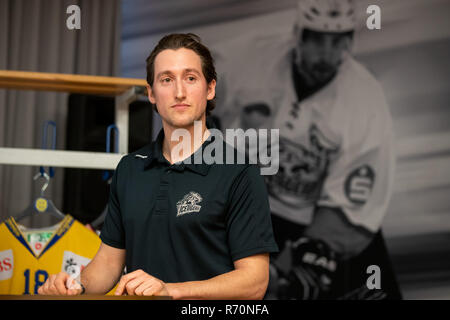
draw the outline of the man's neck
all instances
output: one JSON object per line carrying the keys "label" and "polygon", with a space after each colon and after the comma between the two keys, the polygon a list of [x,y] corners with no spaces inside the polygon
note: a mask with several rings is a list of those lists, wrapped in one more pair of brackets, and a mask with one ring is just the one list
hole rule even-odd
{"label": "man's neck", "polygon": [[[163,123],[164,137],[162,148],[163,155],[171,164],[182,161],[192,155],[196,150],[200,148],[204,141],[209,137],[210,133],[206,126],[206,121],[204,119],[196,121],[196,124],[181,128],[174,127],[167,123]],[[174,141],[170,138],[174,136]],[[182,129],[183,130],[175,131],[178,129]],[[180,153],[180,148],[183,153]],[[181,132],[182,137],[179,136]]]}

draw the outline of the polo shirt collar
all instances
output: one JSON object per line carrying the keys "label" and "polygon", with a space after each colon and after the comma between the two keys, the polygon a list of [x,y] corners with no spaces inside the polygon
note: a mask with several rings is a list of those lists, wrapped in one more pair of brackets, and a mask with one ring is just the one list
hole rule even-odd
{"label": "polo shirt collar", "polygon": [[182,162],[178,162],[171,165],[169,161],[163,156],[162,148],[164,139],[164,133],[163,129],[161,129],[156,139],[151,146],[151,152],[149,156],[145,159],[144,170],[158,163],[165,164],[168,166],[172,166],[173,169],[177,171],[184,171],[185,168],[196,173],[206,176],[210,167],[211,166],[203,162],[200,164],[195,164],[194,161],[195,154],[199,153],[203,153],[205,147],[212,142],[212,135],[209,136],[208,139],[203,142],[202,146],[195,151],[190,157],[192,163],[188,164]]}

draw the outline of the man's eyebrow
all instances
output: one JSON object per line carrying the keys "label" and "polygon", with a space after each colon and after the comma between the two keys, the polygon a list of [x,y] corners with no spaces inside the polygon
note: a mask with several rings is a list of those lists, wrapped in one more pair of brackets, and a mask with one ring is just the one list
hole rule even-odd
{"label": "man's eyebrow", "polygon": [[189,73],[193,72],[191,73],[195,73],[199,75],[200,75],[200,72],[196,69],[192,68],[188,68],[184,70],[184,73]]}
{"label": "man's eyebrow", "polygon": [[[193,68],[187,68],[183,70],[183,73],[196,73],[197,75],[201,75],[201,74],[197,69]],[[159,72],[156,76],[156,78],[159,78],[164,75],[174,75],[172,74],[174,73],[169,70]]]}
{"label": "man's eyebrow", "polygon": [[164,75],[171,75],[174,73],[170,72],[172,71],[167,70],[159,72],[156,76],[156,78],[159,78]]}

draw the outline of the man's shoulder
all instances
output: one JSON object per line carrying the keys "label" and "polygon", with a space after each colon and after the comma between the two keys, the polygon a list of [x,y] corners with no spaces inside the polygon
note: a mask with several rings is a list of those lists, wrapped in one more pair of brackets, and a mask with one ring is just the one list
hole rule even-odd
{"label": "man's shoulder", "polygon": [[341,70],[338,74],[336,83],[341,90],[342,93],[346,93],[351,96],[353,96],[357,93],[370,97],[374,95],[378,94],[383,91],[380,83],[379,82],[366,66],[349,56],[345,62],[342,66]]}
{"label": "man's shoulder", "polygon": [[375,113],[386,113],[388,108],[383,89],[379,82],[366,67],[351,57],[348,57],[331,85],[323,91],[326,97],[332,96],[334,101],[333,105],[337,113],[352,114],[362,116],[365,114],[369,116]]}
{"label": "man's shoulder", "polygon": [[358,139],[362,133],[367,132],[369,127],[376,131],[381,135],[386,131],[390,131],[389,126],[392,121],[390,111],[381,84],[364,65],[352,58],[349,58],[346,63],[335,83],[336,97],[333,103],[333,111],[329,115],[334,123],[344,124],[343,129],[349,132],[348,137],[352,139]]}
{"label": "man's shoulder", "polygon": [[154,142],[153,142],[144,146],[137,150],[127,154],[122,157],[117,167],[117,169],[126,168],[124,167],[130,168],[134,168],[138,165],[142,165],[142,162],[148,159],[152,156],[152,146]]}
{"label": "man's shoulder", "polygon": [[152,154],[152,150],[153,144],[156,142],[151,142],[137,150],[132,152],[127,155],[127,157],[132,158],[143,158],[150,157]]}
{"label": "man's shoulder", "polygon": [[222,170],[224,174],[232,176],[239,175],[244,171],[251,167],[256,165],[251,162],[249,156],[234,143],[233,139],[230,141],[223,137],[219,137],[216,141],[213,166],[218,170]]}

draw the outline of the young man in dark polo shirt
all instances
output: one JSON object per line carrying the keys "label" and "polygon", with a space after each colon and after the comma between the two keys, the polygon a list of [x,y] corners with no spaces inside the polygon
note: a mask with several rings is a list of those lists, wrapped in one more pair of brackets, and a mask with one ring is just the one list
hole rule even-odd
{"label": "young man in dark polo shirt", "polygon": [[[273,238],[267,194],[258,166],[245,164],[211,164],[195,161],[213,141],[223,143],[223,160],[228,152],[236,152],[222,141],[215,141],[206,126],[206,116],[214,106],[216,75],[210,52],[194,34],[175,34],[164,37],[154,49],[147,60],[147,75],[149,99],[155,105],[162,119],[163,127],[156,141],[144,148],[123,158],[119,163],[112,182],[108,214],[101,234],[102,244],[96,256],[81,273],[81,285],[77,286],[66,273],[51,276],[39,290],[39,294],[73,294],[88,293],[105,294],[117,284],[116,295],[164,295],[179,299],[260,299],[264,297],[269,278],[269,254],[278,250]],[[171,139],[177,129],[183,129],[190,134],[182,138],[192,152],[181,154],[176,147],[179,142]],[[201,124],[201,135],[194,134],[194,121]],[[121,277],[125,265],[128,273]]]}

